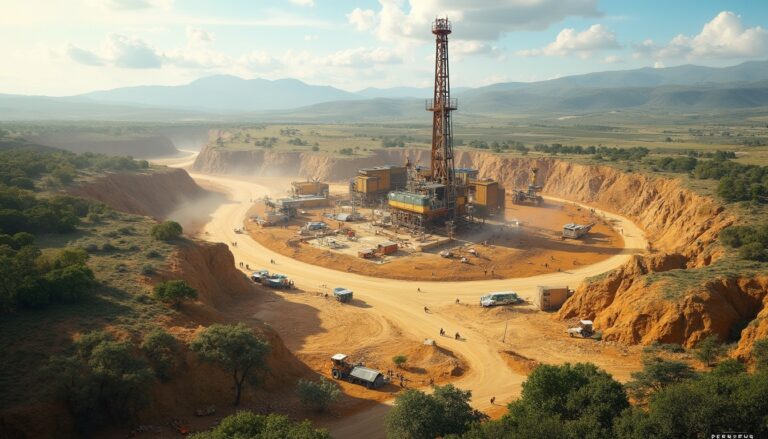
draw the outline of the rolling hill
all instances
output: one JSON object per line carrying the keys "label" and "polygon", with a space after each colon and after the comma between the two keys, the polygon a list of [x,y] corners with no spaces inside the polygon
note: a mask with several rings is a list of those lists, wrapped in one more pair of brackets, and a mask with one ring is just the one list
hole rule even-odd
{"label": "rolling hill", "polygon": [[310,85],[295,79],[282,79],[273,81],[262,79],[252,79],[248,80],[228,75],[218,75],[199,79],[188,84],[175,86],[148,86],[128,87],[88,93],[78,97],[98,102],[127,104],[177,108],[211,112],[234,111],[256,111],[290,109],[330,101],[360,99],[360,96],[333,87]]}

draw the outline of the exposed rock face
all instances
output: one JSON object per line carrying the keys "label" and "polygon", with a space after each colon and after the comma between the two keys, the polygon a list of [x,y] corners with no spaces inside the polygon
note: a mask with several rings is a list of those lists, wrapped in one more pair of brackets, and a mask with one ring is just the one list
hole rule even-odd
{"label": "exposed rock face", "polygon": [[[643,228],[655,252],[635,257],[624,266],[598,281],[581,285],[558,314],[559,318],[591,318],[606,339],[628,343],[673,342],[693,347],[700,339],[714,333],[726,340],[734,329],[758,316],[757,321],[744,330],[737,354],[743,357],[754,339],[768,334],[768,325],[759,316],[768,317],[762,303],[766,293],[765,281],[758,279],[712,279],[687,291],[679,291],[673,299],[664,294],[664,281],[647,285],[644,276],[650,273],[679,269],[706,267],[724,255],[716,240],[718,233],[736,220],[718,202],[685,189],[678,180],[625,173],[612,167],[575,164],[553,158],[502,157],[490,153],[471,151],[457,151],[455,161],[457,167],[478,168],[480,176],[494,178],[507,188],[522,188],[528,185],[531,167],[537,167],[545,194],[585,203],[628,217]],[[429,164],[429,150],[381,149],[368,157],[344,158],[308,153],[284,153],[262,150],[230,151],[208,145],[203,149],[194,166],[197,171],[216,173],[245,173],[255,175],[292,175],[338,181],[352,177],[360,167],[403,163],[408,159],[413,163]]]}
{"label": "exposed rock face", "polygon": [[[172,322],[170,330],[189,343],[204,326],[216,323],[232,324],[237,323],[232,311],[244,303],[252,303],[257,295],[269,294],[267,290],[255,284],[236,268],[234,258],[225,244],[194,241],[182,244],[169,263],[153,280],[157,282],[175,279],[182,279],[199,292],[197,303],[183,304],[182,314],[187,318],[179,318],[176,327]],[[233,397],[231,373],[217,367],[199,362],[194,353],[184,349],[184,366],[180,367],[171,381],[158,386],[153,391],[151,411],[177,412],[179,403],[191,409],[213,404],[230,405]],[[261,388],[268,392],[278,391],[289,387],[300,377],[311,373],[287,348],[280,337],[273,329],[254,319],[244,321],[269,343],[270,349],[267,360],[268,370],[261,380]],[[243,394],[244,402],[248,402],[255,398],[253,388],[249,386]]]}
{"label": "exposed rock face", "polygon": [[106,174],[91,181],[72,188],[68,191],[73,195],[91,199],[101,202],[117,210],[150,217],[157,219],[163,219],[184,202],[193,201],[208,195],[207,191],[198,186],[185,170],[172,168],[163,168],[146,172]]}

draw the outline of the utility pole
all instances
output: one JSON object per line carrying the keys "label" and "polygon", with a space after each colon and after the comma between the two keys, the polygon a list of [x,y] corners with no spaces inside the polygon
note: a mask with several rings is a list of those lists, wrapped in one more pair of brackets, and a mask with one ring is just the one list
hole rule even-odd
{"label": "utility pole", "polygon": [[508,320],[505,321],[505,326],[503,338],[502,342],[505,343],[506,335],[507,332]]}

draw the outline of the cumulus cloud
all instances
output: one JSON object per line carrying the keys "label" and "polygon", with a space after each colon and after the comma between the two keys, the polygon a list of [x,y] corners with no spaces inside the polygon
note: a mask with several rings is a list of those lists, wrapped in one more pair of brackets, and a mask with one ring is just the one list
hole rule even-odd
{"label": "cumulus cloud", "polygon": [[159,68],[163,62],[163,56],[143,40],[133,37],[117,34],[108,34],[101,48],[98,52],[86,50],[70,44],[65,48],[65,55],[72,60],[80,64],[91,66],[110,65],[130,69],[136,69]]}
{"label": "cumulus cloud", "polygon": [[350,49],[338,51],[327,56],[318,59],[319,64],[323,64],[337,67],[341,66],[346,67],[370,67],[375,65],[390,64],[397,64],[403,61],[401,56],[391,50],[379,47],[375,48],[368,48],[361,47],[354,49]]}
{"label": "cumulus cloud", "polygon": [[141,69],[146,68],[157,68],[161,66],[162,62],[162,57],[147,43],[140,39],[133,37],[116,34],[109,34],[103,48],[104,58],[108,60],[117,67]]}
{"label": "cumulus cloud", "polygon": [[722,11],[710,21],[704,25],[700,33],[693,36],[677,35],[665,45],[659,45],[651,40],[647,40],[640,44],[635,46],[635,51],[633,55],[635,58],[648,57],[668,59],[685,59],[689,60],[707,58],[739,58],[760,57],[768,55],[768,31],[759,26],[748,28],[744,26],[739,15],[729,11]]}
{"label": "cumulus cloud", "polygon": [[65,55],[76,62],[84,65],[93,66],[99,66],[104,64],[104,60],[98,55],[90,51],[77,47],[73,45],[69,44],[65,50]]}
{"label": "cumulus cloud", "polygon": [[186,31],[187,40],[191,44],[203,44],[210,43],[214,41],[214,35],[206,30],[200,28],[189,26],[187,26]]}
{"label": "cumulus cloud", "polygon": [[620,62],[624,60],[620,56],[614,55],[609,55],[604,58],[602,62],[606,64],[615,64]]}
{"label": "cumulus cloud", "polygon": [[355,26],[356,30],[361,31],[365,31],[370,29],[374,26],[376,19],[376,14],[373,10],[369,9],[364,10],[360,8],[356,8],[346,15],[349,23]]}
{"label": "cumulus cloud", "polygon": [[503,33],[524,30],[541,30],[570,16],[589,17],[600,16],[597,6],[597,0],[572,0],[565,2],[558,0],[408,0],[407,6],[405,0],[379,0],[380,8],[375,14],[375,19],[368,13],[357,8],[347,16],[351,23],[354,15],[356,27],[362,13],[367,13],[360,27],[369,28],[375,22],[374,34],[382,41],[397,41],[401,39],[430,39],[431,35],[426,31],[436,16],[446,16],[453,21],[456,32],[462,39],[491,41],[498,39]]}
{"label": "cumulus cloud", "polygon": [[290,0],[291,3],[302,6],[307,6],[311,7],[314,6],[314,0]]}
{"label": "cumulus cloud", "polygon": [[595,24],[588,29],[582,32],[578,32],[574,29],[570,28],[563,29],[557,36],[555,41],[540,49],[531,49],[518,51],[517,54],[523,56],[559,56],[578,55],[584,57],[590,56],[594,51],[614,49],[618,49],[622,47],[617,41],[614,33],[604,26],[600,24]]}
{"label": "cumulus cloud", "polygon": [[[451,54],[459,55],[459,59],[463,56],[470,55],[489,54],[495,56],[500,56],[501,52],[497,47],[482,41],[470,40],[455,40],[457,41],[451,42],[450,49]],[[430,59],[435,55],[430,55]]]}

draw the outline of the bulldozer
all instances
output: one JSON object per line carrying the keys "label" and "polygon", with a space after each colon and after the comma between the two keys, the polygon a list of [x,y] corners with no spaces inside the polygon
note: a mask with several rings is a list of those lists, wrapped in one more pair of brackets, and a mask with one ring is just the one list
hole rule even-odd
{"label": "bulldozer", "polygon": [[345,380],[355,384],[365,385],[368,389],[375,389],[383,386],[389,383],[389,377],[377,370],[365,367],[362,363],[352,364],[347,361],[348,356],[341,353],[337,353],[331,357],[332,364],[331,375],[335,380]]}

